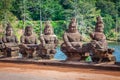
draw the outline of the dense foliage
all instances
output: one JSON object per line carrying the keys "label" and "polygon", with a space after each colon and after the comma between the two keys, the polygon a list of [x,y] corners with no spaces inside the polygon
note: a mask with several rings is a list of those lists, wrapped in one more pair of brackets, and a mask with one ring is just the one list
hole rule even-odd
{"label": "dense foliage", "polygon": [[[44,21],[48,20],[52,21],[52,24],[54,28],[55,33],[55,35],[56,33],[60,40],[61,38],[61,37],[66,29],[71,17],[76,17],[78,22],[78,28],[81,34],[85,36],[86,37],[88,37],[88,33],[92,31],[95,26],[96,17],[100,15],[103,19],[104,21],[105,29],[104,31],[107,37],[107,39],[116,40],[120,35],[120,0],[0,0],[0,24],[4,24],[8,22],[12,22],[10,23],[14,26],[15,30],[24,28],[27,25],[33,25],[34,27],[35,32],[38,34],[42,31],[40,27],[41,26],[40,21],[41,20],[44,24]],[[44,26],[43,24],[41,25]]]}

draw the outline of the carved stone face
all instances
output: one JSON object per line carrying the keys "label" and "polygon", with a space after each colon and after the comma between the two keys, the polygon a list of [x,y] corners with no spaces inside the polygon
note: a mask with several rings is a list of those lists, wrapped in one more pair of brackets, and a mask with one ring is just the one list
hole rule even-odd
{"label": "carved stone face", "polygon": [[77,27],[76,18],[72,18],[70,23],[69,26],[69,32],[74,33],[77,31]]}
{"label": "carved stone face", "polygon": [[76,26],[70,26],[69,28],[69,32],[74,33],[77,31]]}
{"label": "carved stone face", "polygon": [[44,31],[45,36],[46,35],[48,35],[52,34],[52,32],[51,28],[46,28]]}
{"label": "carved stone face", "polygon": [[102,24],[98,24],[95,30],[98,32],[103,32],[104,31],[103,28],[104,30],[104,25]]}
{"label": "carved stone face", "polygon": [[32,34],[32,28],[31,27],[27,27],[25,30],[25,34],[28,36],[31,36]]}
{"label": "carved stone face", "polygon": [[9,36],[11,36],[13,32],[13,29],[12,28],[8,28],[6,31],[6,35]]}

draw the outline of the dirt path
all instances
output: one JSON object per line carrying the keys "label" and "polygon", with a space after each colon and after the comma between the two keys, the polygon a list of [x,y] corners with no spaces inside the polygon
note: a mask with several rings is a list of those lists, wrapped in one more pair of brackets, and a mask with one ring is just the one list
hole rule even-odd
{"label": "dirt path", "polygon": [[75,68],[61,67],[49,66],[45,66],[30,64],[22,64],[6,63],[0,63],[0,80],[120,80],[120,71],[109,71],[94,69],[89,69]]}

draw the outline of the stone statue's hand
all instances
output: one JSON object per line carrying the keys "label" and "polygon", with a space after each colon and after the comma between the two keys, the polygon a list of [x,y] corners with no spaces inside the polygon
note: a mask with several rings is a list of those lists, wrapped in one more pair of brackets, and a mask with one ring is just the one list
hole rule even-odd
{"label": "stone statue's hand", "polygon": [[45,47],[45,44],[42,44],[42,47]]}
{"label": "stone statue's hand", "polygon": [[26,44],[21,44],[25,47],[27,47]]}
{"label": "stone statue's hand", "polygon": [[25,44],[23,44],[24,48],[28,49],[27,45]]}
{"label": "stone statue's hand", "polygon": [[75,48],[71,46],[70,45],[69,49],[75,51],[76,51],[76,48]]}

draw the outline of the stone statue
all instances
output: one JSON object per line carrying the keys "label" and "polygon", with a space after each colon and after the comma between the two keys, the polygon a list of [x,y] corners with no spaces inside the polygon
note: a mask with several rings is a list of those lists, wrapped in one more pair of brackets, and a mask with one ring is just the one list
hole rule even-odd
{"label": "stone statue", "polygon": [[49,21],[48,20],[45,24],[44,33],[40,35],[40,43],[41,41],[40,47],[40,51],[37,51],[41,53],[38,53],[39,57],[41,57],[43,59],[49,59],[53,58],[55,53],[56,53],[56,48],[58,44],[58,40],[56,35],[55,35],[52,27]]}
{"label": "stone statue", "polygon": [[102,17],[97,17],[97,21],[95,29],[95,32],[91,33],[90,36],[92,39],[92,45],[93,45],[95,49],[97,49],[105,51],[107,50],[107,46],[109,46],[107,44],[106,37],[103,32],[104,27],[103,22],[101,18]]}
{"label": "stone statue", "polygon": [[13,29],[11,25],[9,24],[7,24],[5,35],[3,35],[2,40],[2,41],[4,45],[4,47],[3,45],[4,49],[5,57],[13,57],[18,56],[19,49],[17,37],[13,34]]}
{"label": "stone statue", "polygon": [[80,60],[80,59],[82,55],[82,45],[83,45],[81,41],[82,41],[82,37],[80,33],[78,32],[77,27],[76,19],[74,18],[72,18],[70,23],[69,26],[68,30],[64,33],[63,38],[64,42],[61,46],[61,50],[67,55],[67,60]]}
{"label": "stone statue", "polygon": [[0,58],[4,57],[5,53],[4,55],[4,51],[3,53],[5,47],[2,41],[2,38],[0,38]]}
{"label": "stone statue", "polygon": [[35,54],[36,56],[36,50],[38,46],[37,43],[37,39],[35,34],[33,34],[33,30],[32,26],[26,26],[25,30],[24,35],[21,36],[20,41],[21,41],[20,50],[21,53],[24,58],[33,58],[34,56]]}
{"label": "stone statue", "polygon": [[[90,42],[92,49],[91,47],[92,51],[92,54],[93,52],[92,58],[98,58],[96,57],[100,58],[98,60],[98,62],[100,62],[104,59],[102,58],[108,58],[109,61],[113,59],[110,58],[115,57],[110,53],[114,51],[113,49],[108,49],[108,45],[106,39],[106,37],[103,32],[104,30],[104,26],[102,18],[99,16],[96,18],[97,20],[95,28],[95,31],[94,32],[90,34],[91,40],[92,38],[91,44]],[[94,62],[96,59],[93,59]]]}

